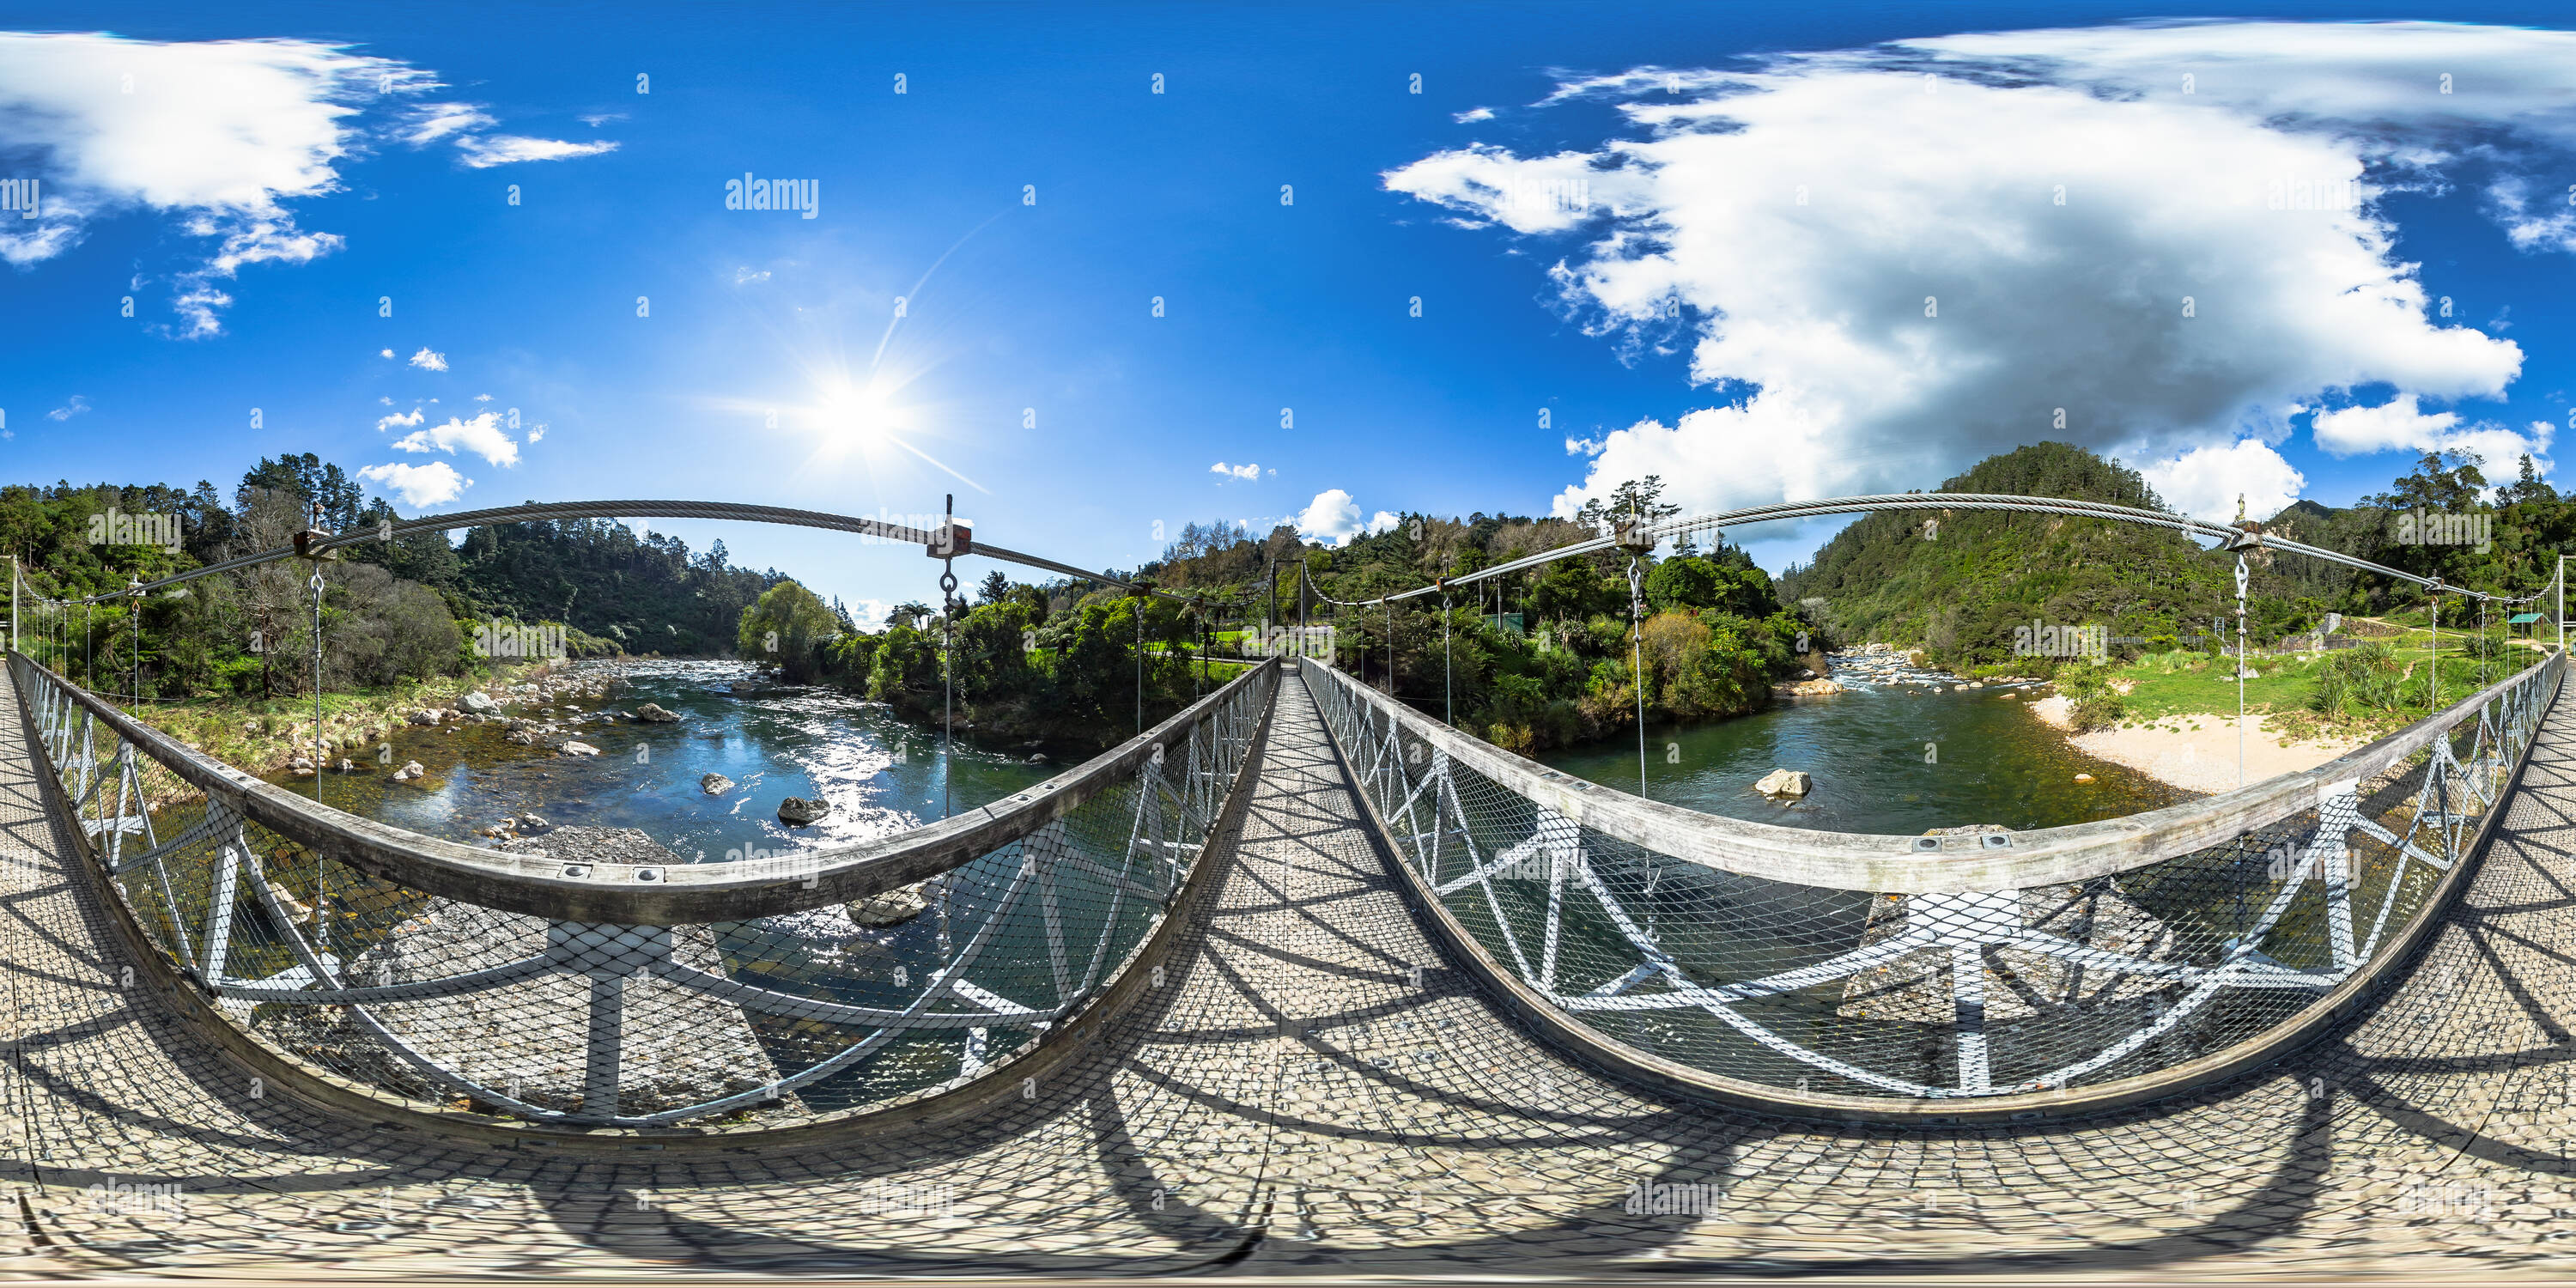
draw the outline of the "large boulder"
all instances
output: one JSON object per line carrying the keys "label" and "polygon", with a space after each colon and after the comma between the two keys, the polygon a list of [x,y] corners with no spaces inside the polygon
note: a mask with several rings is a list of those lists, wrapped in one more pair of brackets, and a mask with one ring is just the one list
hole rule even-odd
{"label": "large boulder", "polygon": [[783,799],[778,809],[778,816],[781,821],[792,826],[800,826],[816,822],[830,813],[831,807],[829,801],[819,797],[809,798],[788,797]]}
{"label": "large boulder", "polygon": [[656,704],[648,702],[635,710],[634,719],[651,723],[679,723],[682,717]]}
{"label": "large boulder", "polygon": [[1808,772],[1785,769],[1776,769],[1756,782],[1756,789],[1766,795],[1794,797],[1802,797],[1812,791],[1812,781]]}
{"label": "large boulder", "polygon": [[468,712],[479,715],[490,714],[498,709],[499,704],[489,696],[479,691],[468,691],[461,699],[462,707]]}

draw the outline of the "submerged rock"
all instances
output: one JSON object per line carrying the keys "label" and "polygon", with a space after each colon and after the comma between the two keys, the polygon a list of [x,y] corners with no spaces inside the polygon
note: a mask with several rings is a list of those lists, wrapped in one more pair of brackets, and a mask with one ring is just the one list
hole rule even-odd
{"label": "submerged rock", "polygon": [[900,924],[919,915],[929,907],[925,889],[927,881],[886,891],[845,905],[849,915],[861,927],[878,928]]}

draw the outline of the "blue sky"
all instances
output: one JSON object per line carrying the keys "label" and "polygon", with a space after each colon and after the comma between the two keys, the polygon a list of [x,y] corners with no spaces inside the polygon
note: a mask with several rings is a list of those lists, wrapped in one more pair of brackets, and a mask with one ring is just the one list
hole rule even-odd
{"label": "blue sky", "polygon": [[[947,492],[990,540],[1093,566],[1134,566],[1188,520],[1297,521],[1336,537],[1386,511],[1544,513],[1652,469],[1692,508],[1930,486],[1997,449],[2057,437],[2123,456],[2191,509],[2350,499],[2383,486],[2426,444],[2480,447],[2498,476],[2570,426],[2564,348],[2576,231],[2576,48],[2543,6],[2446,8],[2452,28],[2356,26],[2425,12],[2359,5],[2193,11],[2098,5],[592,6],[249,6],[18,7],[0,44],[0,177],[39,180],[39,218],[0,210],[2,479],[233,484],[257,456],[303,450],[361,471],[405,513],[614,496],[712,498],[863,513],[936,511]],[[657,523],[860,604],[929,596],[935,566],[902,550],[800,531]],[[812,183],[815,213],[726,209],[725,182],[745,176]],[[1774,568],[1811,551],[1830,526],[1739,533]]]}

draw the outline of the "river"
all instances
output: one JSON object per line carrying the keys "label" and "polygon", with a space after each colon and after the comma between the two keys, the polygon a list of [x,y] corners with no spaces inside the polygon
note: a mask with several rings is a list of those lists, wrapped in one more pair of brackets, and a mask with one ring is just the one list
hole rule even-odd
{"label": "river", "polygon": [[[577,700],[548,717],[514,705],[506,714],[553,721],[564,730],[529,747],[508,743],[500,723],[399,728],[390,740],[390,758],[322,777],[323,803],[418,832],[470,843],[497,820],[534,812],[553,824],[639,828],[689,862],[720,862],[731,852],[794,850],[870,839],[940,819],[944,787],[954,810],[965,811],[1016,792],[1066,769],[1068,761],[1033,747],[989,748],[959,739],[951,766],[938,733],[905,721],[888,708],[829,688],[770,684],[745,663],[645,659],[621,665],[628,682],[598,700]],[[789,829],[775,813],[787,796],[826,798],[833,810],[816,824]],[[649,701],[683,717],[676,725],[603,720],[601,711],[633,711]],[[597,757],[560,756],[552,747],[570,738],[601,749]],[[394,783],[393,770],[412,759],[427,771],[415,782]],[[734,786],[718,797],[699,786],[707,773],[723,774]],[[309,795],[312,777],[280,773],[271,780]],[[576,675],[608,670],[611,663],[575,663]],[[759,687],[737,696],[729,686],[748,678]]]}
{"label": "river", "polygon": [[[1653,799],[1715,814],[1787,826],[1852,833],[1917,834],[1936,827],[1992,823],[2018,831],[2118,817],[2168,805],[2188,795],[2134,770],[2087,755],[2026,709],[2038,689],[1988,688],[1963,691],[1910,684],[1880,684],[1831,695],[1782,699],[1763,710],[1727,721],[1647,729],[1646,794]],[[1638,747],[1632,736],[1544,753],[1538,759],[1555,768],[1627,792],[1639,790]],[[1753,785],[1775,768],[1809,772],[1814,790],[1802,799],[1769,799]]]}

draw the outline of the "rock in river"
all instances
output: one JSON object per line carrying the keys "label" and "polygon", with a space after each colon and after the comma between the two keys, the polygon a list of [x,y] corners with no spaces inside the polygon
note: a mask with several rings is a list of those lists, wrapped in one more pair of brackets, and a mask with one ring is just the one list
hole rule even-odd
{"label": "rock in river", "polygon": [[831,810],[830,802],[822,798],[806,798],[788,797],[783,799],[778,809],[778,817],[790,826],[810,824],[826,816]]}
{"label": "rock in river", "polygon": [[678,723],[682,716],[649,702],[636,709],[634,718],[641,721],[653,723]]}
{"label": "rock in river", "polygon": [[709,773],[702,776],[700,785],[704,793],[710,795],[722,795],[733,786],[732,780],[719,773]]}
{"label": "rock in river", "polygon": [[1776,769],[1757,782],[1756,789],[1766,795],[1802,797],[1812,790],[1812,781],[1808,772],[1783,769]]}

